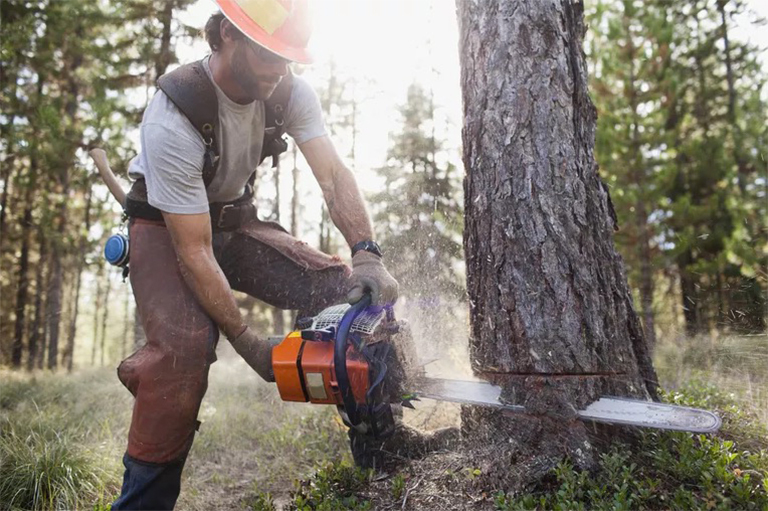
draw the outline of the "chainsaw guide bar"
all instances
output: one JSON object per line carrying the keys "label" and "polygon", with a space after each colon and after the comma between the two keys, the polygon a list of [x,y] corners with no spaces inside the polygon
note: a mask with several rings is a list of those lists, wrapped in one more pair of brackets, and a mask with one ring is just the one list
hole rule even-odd
{"label": "chainsaw guide bar", "polygon": [[[583,410],[578,410],[578,415],[581,420],[612,424],[628,425],[668,430],[674,430],[701,433],[714,433],[721,427],[721,419],[712,412],[700,409],[633,399],[614,397],[602,397]],[[504,403],[500,400],[501,388],[488,382],[478,381],[464,381],[423,377],[415,381],[416,396],[442,401],[495,408],[517,413],[525,413],[524,406]]]}

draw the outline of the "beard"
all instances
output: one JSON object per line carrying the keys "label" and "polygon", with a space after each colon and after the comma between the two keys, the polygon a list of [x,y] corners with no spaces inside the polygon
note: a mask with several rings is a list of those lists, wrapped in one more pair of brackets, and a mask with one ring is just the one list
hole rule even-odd
{"label": "beard", "polygon": [[242,45],[238,45],[232,55],[230,65],[234,79],[243,90],[255,100],[266,100],[271,96],[281,79],[280,75],[261,75],[254,72],[248,63],[246,48]]}

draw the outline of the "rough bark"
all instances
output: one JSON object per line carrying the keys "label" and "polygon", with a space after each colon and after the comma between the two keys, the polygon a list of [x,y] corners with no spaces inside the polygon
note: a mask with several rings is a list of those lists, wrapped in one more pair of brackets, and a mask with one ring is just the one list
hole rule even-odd
{"label": "rough bark", "polygon": [[567,453],[580,466],[589,466],[594,462],[584,424],[575,420],[575,410],[606,394],[647,398],[656,397],[656,378],[637,315],[634,311],[622,261],[613,245],[614,213],[606,187],[599,178],[593,152],[597,112],[588,97],[586,67],[581,45],[584,29],[582,4],[564,0],[474,2],[458,0],[464,114],[465,228],[464,238],[471,321],[470,355],[474,373],[503,386],[503,399],[526,406],[531,415],[508,417],[492,410],[463,410],[464,429],[480,442],[503,440],[504,445],[515,445],[537,459],[544,472]]}

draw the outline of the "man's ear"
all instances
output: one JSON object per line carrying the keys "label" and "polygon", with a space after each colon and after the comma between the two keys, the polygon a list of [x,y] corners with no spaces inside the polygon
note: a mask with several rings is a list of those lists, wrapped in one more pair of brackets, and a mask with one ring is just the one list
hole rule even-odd
{"label": "man's ear", "polygon": [[225,17],[221,20],[220,28],[220,32],[222,41],[230,43],[242,37],[242,35],[236,27]]}

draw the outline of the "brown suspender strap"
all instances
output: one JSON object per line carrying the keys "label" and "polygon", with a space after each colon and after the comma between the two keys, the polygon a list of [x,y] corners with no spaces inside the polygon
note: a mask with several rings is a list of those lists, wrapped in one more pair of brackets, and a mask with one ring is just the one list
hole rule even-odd
{"label": "brown suspender strap", "polygon": [[[215,135],[218,124],[218,102],[215,89],[204,68],[202,61],[197,61],[180,67],[160,77],[157,84],[160,88],[201,135],[206,148],[203,165],[203,180],[207,189],[216,175],[221,150]],[[265,101],[265,129],[260,162],[270,155],[273,159],[273,167],[277,166],[278,156],[287,150],[287,142],[282,138],[285,131],[284,114],[291,96],[293,77],[291,72],[281,80],[269,99]],[[254,168],[243,196],[232,203],[220,204],[210,204],[213,228],[231,229],[239,220],[247,220],[253,214],[248,210],[246,203],[250,204],[256,173]],[[148,204],[146,197],[146,186],[143,180],[136,182],[127,198],[126,212],[129,216],[154,220],[163,219],[160,211]]]}
{"label": "brown suspender strap", "polygon": [[215,89],[208,76],[201,60],[181,66],[175,70],[160,77],[157,82],[158,86],[187,118],[196,130],[201,134],[206,148],[204,156],[203,179],[205,187],[209,186],[215,176],[218,165],[220,150],[216,136],[216,128],[218,124],[218,102]]}
{"label": "brown suspender strap", "polygon": [[285,132],[284,119],[285,111],[291,96],[293,81],[293,75],[290,71],[280,82],[271,96],[265,102],[265,130],[260,162],[262,162],[269,156],[273,157],[272,167],[276,167],[280,155],[287,150],[287,143],[283,137]]}

